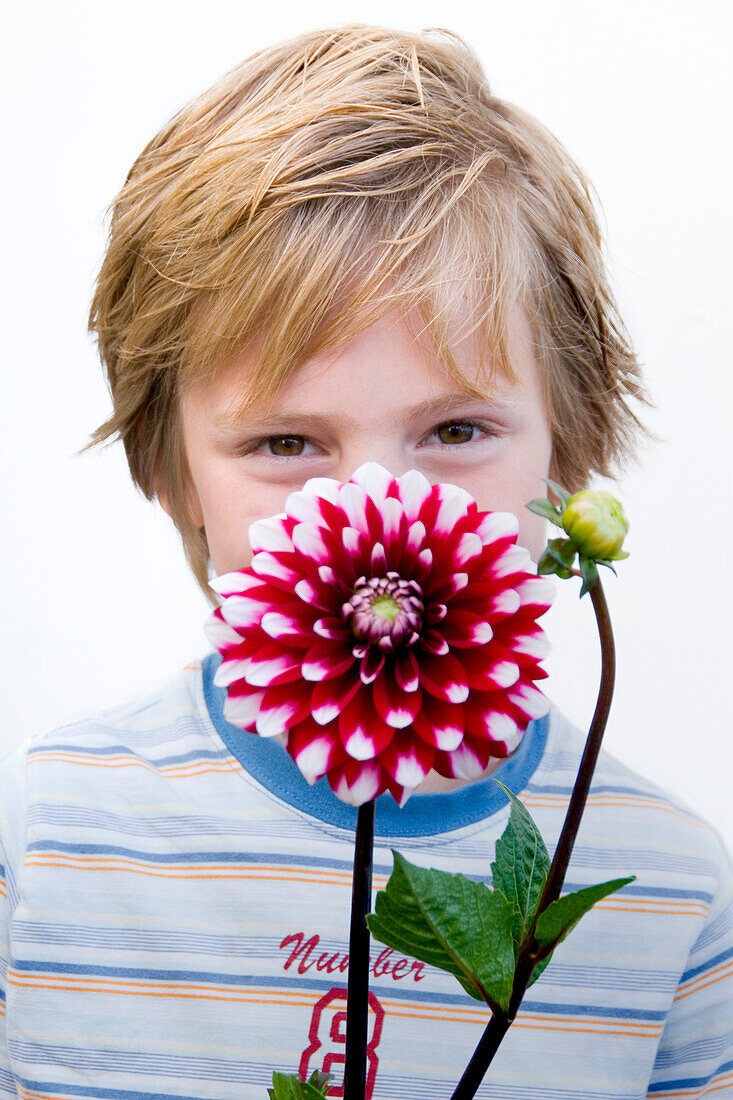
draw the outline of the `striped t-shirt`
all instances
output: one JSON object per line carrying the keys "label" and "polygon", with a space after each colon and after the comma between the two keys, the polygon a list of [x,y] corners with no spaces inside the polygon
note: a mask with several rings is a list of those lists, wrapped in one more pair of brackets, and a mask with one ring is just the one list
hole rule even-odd
{"label": "striped t-shirt", "polygon": [[[32,739],[0,767],[0,827],[4,886],[0,922],[4,1019],[0,1025],[0,1097],[65,1098],[266,1100],[272,1070],[342,1074],[354,811],[334,798],[324,781],[309,788],[279,743],[242,733],[225,723],[212,655],[151,697]],[[545,1100],[733,1096],[733,939],[730,867],[715,832],[683,806],[606,755],[602,757],[569,870],[566,890],[633,874],[637,881],[599,904],[558,949],[542,977],[529,991],[478,1095],[499,1100]],[[467,996],[452,976],[372,943],[368,1095],[381,1100],[448,1100],[485,1026],[489,1012]],[[385,885],[394,847],[413,862],[485,879],[509,811],[503,793],[491,778],[447,794],[414,795],[401,811],[388,795],[377,801],[374,886]],[[518,752],[495,773],[530,809],[552,851],[583,747],[578,733],[555,712],[531,726]]]}

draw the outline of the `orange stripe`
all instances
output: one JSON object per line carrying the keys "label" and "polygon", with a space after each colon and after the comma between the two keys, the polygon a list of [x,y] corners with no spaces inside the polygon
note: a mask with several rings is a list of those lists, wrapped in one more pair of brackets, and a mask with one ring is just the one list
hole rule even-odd
{"label": "orange stripe", "polygon": [[[587,804],[591,805],[615,807],[632,806],[660,810],[696,825],[710,832],[714,832],[713,828],[705,822],[690,814],[684,813],[668,803],[650,798],[627,796],[616,796],[604,794],[597,794],[588,796]],[[552,808],[561,808],[567,804],[569,796],[560,796],[544,795],[542,796],[525,796],[521,800],[526,806]]]}
{"label": "orange stripe", "polygon": [[[25,857],[24,866],[36,866],[63,867],[69,869],[91,869],[101,871],[122,871],[166,878],[248,878],[267,881],[289,881],[314,883],[324,885],[351,885],[351,873],[338,871],[308,871],[304,869],[288,869],[279,865],[267,866],[243,866],[233,872],[231,864],[191,865],[178,865],[170,870],[145,870],[158,865],[129,857],[78,856],[64,855],[48,857],[45,853],[31,854]],[[387,876],[373,876],[375,885],[386,885]],[[208,867],[213,872],[226,870],[226,874],[202,873]],[[180,873],[180,870],[193,871],[196,867],[197,873]]]}
{"label": "orange stripe", "polygon": [[697,992],[710,986],[713,985],[729,976],[733,971],[729,971],[689,989],[675,997],[675,1000],[682,999],[693,992]]}
{"label": "orange stripe", "polygon": [[[110,979],[79,977],[75,979],[32,976],[26,977],[18,972],[8,971],[9,984],[31,988],[77,991],[81,988],[93,992],[139,996],[170,997],[268,1005],[272,1004],[311,1007],[318,998],[317,994],[279,992],[277,996],[263,997],[260,991],[246,991],[193,983],[151,983]],[[520,1013],[513,1026],[579,1033],[644,1037],[655,1036],[662,1031],[663,1025],[641,1023],[628,1025],[623,1029],[601,1019],[586,1019],[573,1022],[560,1016]],[[447,1010],[437,1006],[433,1009],[412,1010],[402,1002],[382,999],[381,1003],[390,1016],[445,1022],[474,1023],[483,1027],[489,1018],[486,1010],[468,1008]]]}
{"label": "orange stripe", "polygon": [[688,991],[679,996],[685,996],[688,992],[692,992],[697,983],[704,982],[708,979],[717,974],[723,976],[733,968],[733,959],[728,961],[716,967],[681,984],[679,988]]}
{"label": "orange stripe", "polygon": [[[31,853],[25,859],[24,866],[42,866],[72,869],[92,869],[100,871],[123,871],[155,877],[182,879],[196,878],[249,879],[269,881],[286,881],[315,883],[323,885],[351,885],[351,873],[336,871],[309,871],[302,869],[288,869],[278,865],[244,867],[232,872],[230,864],[211,864],[204,868],[195,864],[184,867],[179,865],[171,870],[161,869],[150,870],[158,865],[126,857],[81,856],[37,854]],[[631,913],[648,913],[660,915],[703,916],[708,912],[705,904],[671,900],[650,903],[643,900],[628,899],[624,905],[617,901],[596,903],[596,908]],[[388,880],[387,876],[375,875],[372,880],[376,886],[385,886]]]}
{"label": "orange stripe", "polygon": [[171,765],[160,767],[135,756],[120,755],[90,758],[85,754],[55,753],[51,752],[39,753],[29,754],[29,761],[44,760],[75,763],[80,766],[91,766],[115,768],[138,766],[167,777],[183,777],[206,774],[212,772],[240,771],[244,770],[234,756],[218,762],[204,761],[196,762],[186,765]]}
{"label": "orange stripe", "polygon": [[678,1090],[662,1093],[656,1091],[653,1095],[653,1100],[665,1097],[681,1097],[686,1096],[701,1097],[712,1092],[716,1092],[728,1087],[733,1081],[733,1074],[727,1074],[723,1077],[717,1079],[717,1082],[712,1080],[701,1094],[697,1088],[690,1089]]}

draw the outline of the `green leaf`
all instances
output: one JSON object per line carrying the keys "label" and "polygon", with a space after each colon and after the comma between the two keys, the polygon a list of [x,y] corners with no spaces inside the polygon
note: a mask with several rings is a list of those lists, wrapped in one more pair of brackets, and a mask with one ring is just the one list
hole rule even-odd
{"label": "green leaf", "polygon": [[512,992],[515,966],[515,953],[513,931],[515,917],[512,906],[502,893],[458,874],[420,868],[411,864],[394,850],[394,869],[385,889],[377,894],[375,912],[366,918],[372,936],[386,945],[453,974],[471,997],[507,1011]]}
{"label": "green leaf", "polygon": [[550,489],[560,502],[563,508],[565,507],[570,499],[571,495],[567,490],[556,482],[548,478],[543,479]]}
{"label": "green leaf", "polygon": [[315,1071],[307,1082],[303,1082],[298,1074],[285,1074],[273,1071],[273,1088],[267,1090],[271,1100],[324,1100],[328,1095],[328,1083],[333,1075]]}
{"label": "green leaf", "polygon": [[527,509],[537,514],[542,516],[557,526],[561,526],[561,513],[557,506],[546,498],[536,498],[526,504]]}
{"label": "green leaf", "polygon": [[518,798],[499,781],[495,781],[510,799],[510,815],[508,823],[502,835],[496,843],[495,860],[491,865],[494,888],[500,890],[513,906],[515,911],[514,934],[517,947],[521,944],[532,920],[550,868],[550,859],[542,837],[530,814]]}
{"label": "green leaf", "polygon": [[535,937],[540,947],[556,947],[569,933],[585,913],[589,911],[596,902],[634,881],[635,875],[592,886],[564,896],[552,903],[539,917],[535,931]]}
{"label": "green leaf", "polygon": [[594,560],[581,555],[579,558],[579,566],[581,574],[583,578],[583,584],[580,591],[580,597],[586,594],[598,581],[598,572],[596,564]]}
{"label": "green leaf", "polygon": [[566,580],[573,575],[572,570],[577,552],[577,547],[569,540],[564,538],[550,539],[538,562],[538,573],[543,574],[554,573]]}

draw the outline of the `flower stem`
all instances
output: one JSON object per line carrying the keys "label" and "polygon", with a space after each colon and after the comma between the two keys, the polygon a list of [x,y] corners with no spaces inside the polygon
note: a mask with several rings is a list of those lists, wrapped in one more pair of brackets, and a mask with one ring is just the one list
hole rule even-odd
{"label": "flower stem", "polygon": [[534,933],[539,916],[551,903],[559,898],[589,792],[610,710],[615,680],[615,647],[608,608],[601,582],[598,578],[589,591],[597,621],[601,650],[601,676],[597,701],[576,780],[548,875],[531,925],[517,960],[512,998],[507,1013],[496,1011],[490,1020],[461,1079],[453,1092],[451,1100],[472,1100],[499,1046],[515,1017],[537,961]]}
{"label": "flower stem", "polygon": [[375,804],[373,800],[359,807],[356,827],[350,934],[344,1081],[343,1100],[364,1100],[365,1095],[367,1058],[369,975],[369,957],[370,937],[365,918],[371,908],[374,822]]}

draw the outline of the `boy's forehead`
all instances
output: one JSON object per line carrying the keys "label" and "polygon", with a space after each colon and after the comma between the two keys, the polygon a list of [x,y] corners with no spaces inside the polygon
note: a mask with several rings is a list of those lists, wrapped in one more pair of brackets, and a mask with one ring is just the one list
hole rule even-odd
{"label": "boy's forehead", "polygon": [[350,418],[345,405],[355,411],[357,420],[362,419],[367,407],[382,406],[384,415],[410,421],[448,413],[474,399],[508,407],[519,405],[528,392],[539,388],[539,373],[531,330],[523,310],[516,308],[508,320],[505,344],[512,374],[509,378],[498,356],[486,352],[474,336],[455,339],[450,347],[460,370],[457,375],[440,359],[424,324],[395,310],[330,349],[320,351],[292,367],[274,390],[266,384],[267,369],[261,358],[264,333],[248,342],[246,347],[220,364],[202,383],[192,378],[186,391],[217,406],[216,425],[223,428],[254,417],[263,428],[272,425],[284,412],[294,419],[319,420],[337,411],[346,425]]}

